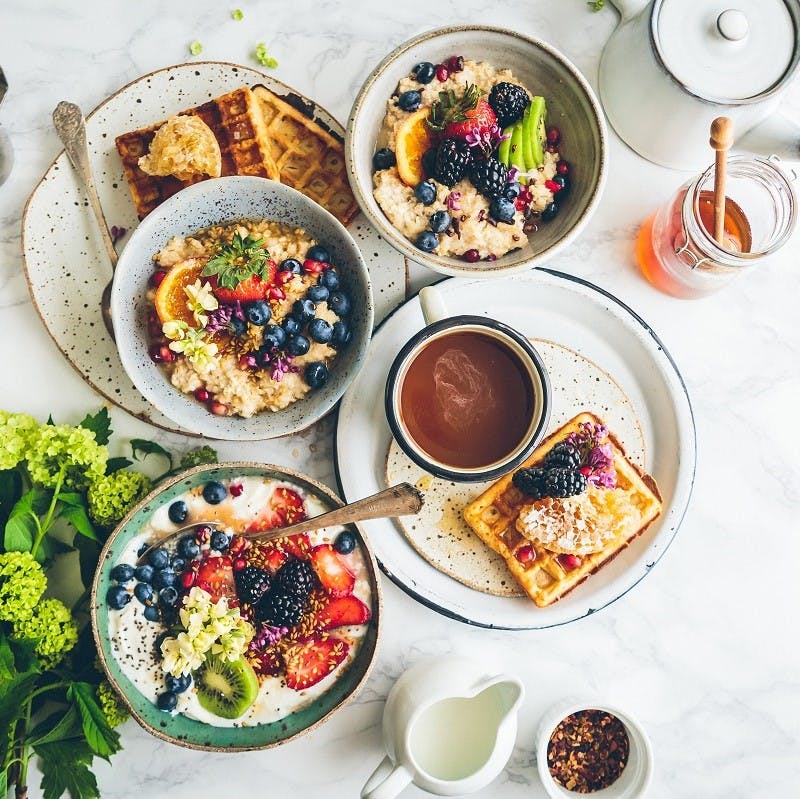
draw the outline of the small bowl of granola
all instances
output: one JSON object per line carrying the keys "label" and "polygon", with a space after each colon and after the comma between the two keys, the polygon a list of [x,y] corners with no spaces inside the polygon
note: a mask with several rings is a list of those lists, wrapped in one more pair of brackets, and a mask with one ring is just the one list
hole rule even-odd
{"label": "small bowl of granola", "polygon": [[217,439],[240,440],[266,439],[302,430],[333,408],[362,363],[371,334],[373,310],[369,275],[356,245],[343,226],[325,210],[299,192],[275,182],[253,177],[227,177],[201,182],[181,191],[149,214],[130,237],[115,272],[111,303],[116,342],[124,368],[142,394],[157,408],[188,431]]}
{"label": "small bowl of granola", "polygon": [[589,700],[566,700],[550,709],[540,723],[537,735],[536,759],[539,775],[550,799],[569,799],[577,794],[599,793],[608,799],[634,799],[646,795],[653,774],[653,753],[649,738],[640,723],[628,713],[606,703]]}

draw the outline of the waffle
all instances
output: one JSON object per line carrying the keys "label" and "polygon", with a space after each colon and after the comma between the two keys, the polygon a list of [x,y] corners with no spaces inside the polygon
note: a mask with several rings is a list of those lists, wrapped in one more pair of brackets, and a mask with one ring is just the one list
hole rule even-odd
{"label": "waffle", "polygon": [[[211,129],[219,143],[222,159],[222,175],[250,175],[280,180],[280,175],[269,145],[264,120],[252,91],[247,86],[180,113],[199,116]],[[140,219],[169,197],[188,185],[206,179],[207,175],[198,175],[184,182],[172,176],[160,177],[146,174],[138,166],[138,159],[147,153],[154,135],[163,121],[149,127],[123,134],[116,138],[116,146],[122,161],[124,172]]]}
{"label": "waffle", "polygon": [[[580,564],[569,569],[571,557],[548,550],[534,542],[535,559],[523,565],[515,555],[519,548],[531,542],[516,529],[516,522],[522,507],[532,501],[513,486],[510,474],[495,483],[463,510],[463,515],[471,529],[490,547],[504,558],[510,571],[537,606],[544,607],[557,601],[622,551],[633,539],[644,532],[661,511],[661,499],[654,480],[629,461],[621,445],[610,433],[608,439],[614,451],[614,464],[617,474],[617,487],[614,491],[616,501],[625,507],[626,515],[614,526],[618,533],[599,551],[579,556]],[[601,420],[589,413],[581,413],[546,439],[522,466],[529,467],[538,464],[552,447],[573,432],[578,432],[581,422],[602,424]],[[557,512],[558,505],[554,504],[553,512]]]}
{"label": "waffle", "polygon": [[323,128],[285,100],[276,95],[263,86],[257,85],[253,89],[266,126],[271,154],[279,169],[281,182],[301,192],[317,202],[346,225],[354,218],[359,210],[348,182],[342,143]]}

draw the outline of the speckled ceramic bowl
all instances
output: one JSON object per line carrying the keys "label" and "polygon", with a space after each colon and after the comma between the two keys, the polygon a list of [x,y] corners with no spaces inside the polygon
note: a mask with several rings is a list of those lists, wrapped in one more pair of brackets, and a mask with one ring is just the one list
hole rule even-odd
{"label": "speckled ceramic bowl", "polygon": [[[585,78],[565,56],[546,43],[510,30],[480,26],[455,26],[426,32],[401,45],[387,56],[368,77],[357,96],[346,128],[345,153],[352,189],[364,213],[393,246],[409,258],[446,275],[491,277],[519,272],[541,264],[568,246],[580,233],[597,207],[605,181],[607,156],[607,130],[597,98]],[[439,63],[454,55],[477,61],[486,61],[500,68],[508,68],[527,87],[546,98],[549,123],[563,131],[559,150],[570,166],[571,189],[557,216],[529,237],[528,245],[489,262],[468,263],[459,259],[422,252],[390,223],[373,196],[372,158],[389,99],[400,81],[421,61]]]}
{"label": "speckled ceramic bowl", "polygon": [[[369,276],[361,255],[350,234],[332,215],[307,197],[290,187],[258,177],[224,177],[198,183],[181,191],[151,212],[132,234],[120,258],[114,277],[111,306],[116,342],[125,371],[145,398],[165,415],[186,429],[211,438],[230,440],[261,440],[297,432],[320,418],[336,404],[359,369],[365,356],[373,325],[373,301]],[[146,291],[153,264],[152,258],[174,235],[185,236],[210,225],[228,223],[245,218],[262,218],[304,228],[308,234],[327,246],[353,304],[349,319],[354,334],[351,343],[337,355],[331,366],[329,382],[279,412],[262,412],[250,418],[215,416],[204,406],[172,386],[165,372],[150,360],[148,353]]]}

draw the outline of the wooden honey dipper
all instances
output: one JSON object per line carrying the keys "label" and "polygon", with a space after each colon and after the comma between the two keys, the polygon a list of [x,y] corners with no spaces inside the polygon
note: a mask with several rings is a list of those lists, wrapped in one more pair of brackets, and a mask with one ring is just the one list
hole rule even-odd
{"label": "wooden honey dipper", "polygon": [[715,151],[714,200],[714,238],[721,247],[725,248],[724,231],[726,196],[725,186],[726,180],[727,153],[733,142],[733,123],[731,119],[723,116],[714,119],[711,124],[709,144]]}

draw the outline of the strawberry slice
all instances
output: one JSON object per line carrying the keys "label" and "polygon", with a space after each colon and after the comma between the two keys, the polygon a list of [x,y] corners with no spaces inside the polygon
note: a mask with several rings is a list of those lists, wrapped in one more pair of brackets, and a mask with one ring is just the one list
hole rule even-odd
{"label": "strawberry slice", "polygon": [[353,595],[331,598],[326,606],[320,609],[316,614],[316,620],[320,630],[326,630],[344,626],[364,624],[370,620],[371,614],[370,610],[363,602]]}
{"label": "strawberry slice", "polygon": [[307,515],[302,497],[292,489],[280,486],[273,492],[267,505],[261,511],[258,516],[248,527],[248,531],[267,531],[305,520]]}
{"label": "strawberry slice", "polygon": [[202,562],[197,572],[196,585],[211,594],[212,601],[217,602],[221,597],[226,597],[230,600],[235,600],[237,596],[231,560],[229,557],[222,556],[208,558]]}
{"label": "strawberry slice", "polygon": [[481,134],[490,130],[497,123],[496,115],[486,99],[482,98],[477,101],[476,106],[463,112],[464,120],[450,123],[445,128],[445,137],[464,139],[469,135],[474,133]]}
{"label": "strawberry slice", "polygon": [[349,651],[349,646],[345,641],[326,635],[312,637],[288,647],[284,655],[286,667],[285,680],[286,686],[295,690],[303,690],[316,684],[333,671],[344,661]]}
{"label": "strawberry slice", "polygon": [[310,540],[307,533],[299,533],[277,541],[278,545],[286,552],[298,559],[308,560],[311,547]]}
{"label": "strawberry slice", "polygon": [[289,557],[282,549],[276,547],[269,552],[266,559],[266,567],[272,576],[288,561]]}
{"label": "strawberry slice", "polygon": [[209,279],[211,283],[213,293],[220,302],[230,304],[238,301],[246,303],[265,299],[269,288],[274,282],[277,271],[277,264],[270,260],[267,265],[268,271],[265,278],[254,274],[242,281],[234,288],[220,287],[216,276],[212,275]]}
{"label": "strawberry slice", "polygon": [[352,594],[355,583],[355,578],[338,554],[330,544],[322,544],[311,548],[310,560],[320,582],[332,597],[340,597]]}

